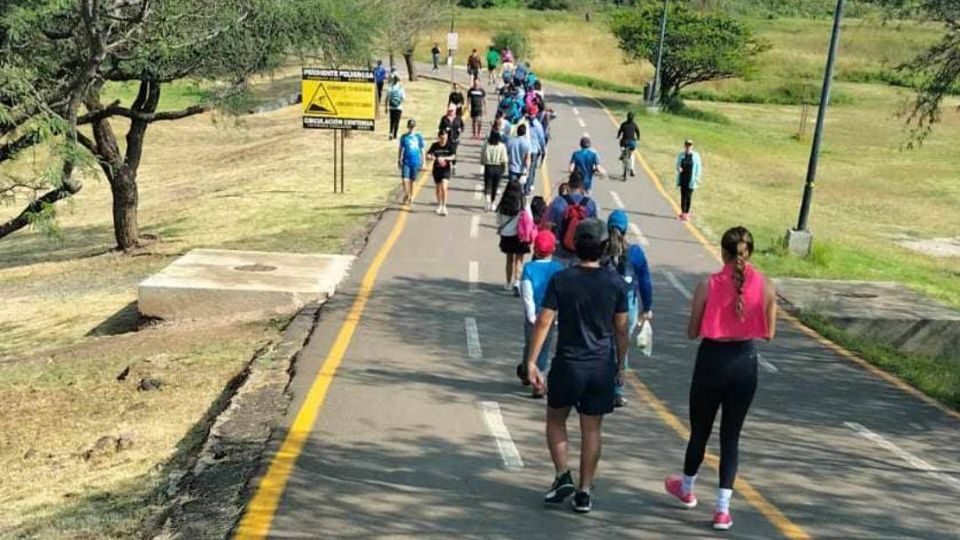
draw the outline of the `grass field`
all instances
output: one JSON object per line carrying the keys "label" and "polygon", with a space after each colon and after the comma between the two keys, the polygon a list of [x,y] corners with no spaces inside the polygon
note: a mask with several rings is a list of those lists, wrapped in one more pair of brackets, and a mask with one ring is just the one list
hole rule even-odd
{"label": "grass field", "polygon": [[[278,324],[206,325],[163,325],[136,332],[136,284],[193,247],[310,252],[342,252],[383,208],[396,183],[395,143],[387,141],[384,127],[374,134],[357,134],[347,139],[346,195],[332,194],[331,134],[301,129],[299,106],[239,119],[212,114],[151,127],[140,173],[140,224],[148,244],[129,257],[113,253],[109,188],[102,179],[86,178],[83,191],[59,207],[63,238],[57,242],[35,232],[22,231],[0,241],[0,288],[3,292],[0,327],[0,400],[5,404],[0,429],[0,538],[111,538],[136,536],[142,521],[156,510],[152,496],[170,473],[169,460],[192,443],[194,425],[256,350],[278,336]],[[440,114],[446,88],[433,82],[407,84],[408,112],[431,120]],[[81,455],[102,436],[131,435],[133,448],[99,460],[84,460]],[[258,82],[253,93],[284,97],[298,90],[299,77]],[[177,108],[196,100],[196,92],[184,89],[172,93],[162,107]],[[160,391],[140,392],[135,388],[141,377],[157,377],[166,383]],[[18,205],[0,207],[0,220],[20,210]],[[132,374],[122,383],[115,377],[129,365]]]}

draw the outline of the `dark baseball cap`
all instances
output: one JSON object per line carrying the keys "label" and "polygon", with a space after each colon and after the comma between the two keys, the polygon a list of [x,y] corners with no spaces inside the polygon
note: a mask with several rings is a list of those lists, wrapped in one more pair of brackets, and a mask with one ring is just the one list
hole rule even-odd
{"label": "dark baseball cap", "polygon": [[597,245],[601,244],[609,239],[609,235],[606,224],[602,220],[595,218],[589,218],[580,222],[575,230],[574,241],[576,245]]}

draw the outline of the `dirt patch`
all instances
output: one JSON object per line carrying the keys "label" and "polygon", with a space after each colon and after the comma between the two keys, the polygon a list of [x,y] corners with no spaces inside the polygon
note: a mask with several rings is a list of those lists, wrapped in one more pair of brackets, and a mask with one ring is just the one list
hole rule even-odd
{"label": "dirt patch", "polygon": [[960,257],[960,237],[954,238],[935,238],[920,240],[905,240],[898,243],[903,246],[920,253],[934,257],[943,258]]}

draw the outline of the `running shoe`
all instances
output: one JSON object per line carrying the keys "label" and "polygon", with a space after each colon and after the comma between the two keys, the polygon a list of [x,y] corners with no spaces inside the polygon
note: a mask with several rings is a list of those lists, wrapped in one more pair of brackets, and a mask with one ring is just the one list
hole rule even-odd
{"label": "running shoe", "polygon": [[621,396],[617,396],[615,399],[614,407],[617,408],[621,408],[627,405],[627,401],[625,397]]}
{"label": "running shoe", "polygon": [[685,494],[684,495],[682,487],[682,478],[678,475],[671,475],[666,478],[664,483],[666,492],[678,500],[681,505],[686,508],[689,509],[696,507],[698,501],[693,492]]}
{"label": "running shoe", "polygon": [[444,216],[448,216],[448,211],[445,205],[441,210],[441,215]]}
{"label": "running shoe", "polygon": [[574,496],[572,503],[573,511],[580,513],[589,513],[592,509],[591,493],[579,491]]}
{"label": "running shoe", "polygon": [[732,527],[733,521],[731,516],[729,512],[722,512],[718,511],[714,513],[713,525],[713,529],[718,530],[728,530]]}
{"label": "running shoe", "polygon": [[438,206],[435,212],[438,215],[442,215],[442,210],[443,210],[442,206]]}
{"label": "running shoe", "polygon": [[520,288],[519,283],[514,283],[512,286],[513,293],[514,297],[519,297],[521,296],[521,292]]}
{"label": "running shoe", "polygon": [[575,491],[574,485],[570,471],[567,471],[556,478],[549,491],[544,495],[544,502],[547,504],[557,504],[561,503],[571,496]]}

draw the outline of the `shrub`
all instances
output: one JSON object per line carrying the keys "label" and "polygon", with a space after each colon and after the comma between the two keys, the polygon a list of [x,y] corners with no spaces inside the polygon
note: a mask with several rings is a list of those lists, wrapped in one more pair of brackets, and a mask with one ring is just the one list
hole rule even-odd
{"label": "shrub", "polygon": [[509,47],[517,60],[529,60],[534,52],[528,36],[524,31],[516,29],[509,29],[497,32],[493,37],[492,43],[499,51]]}

